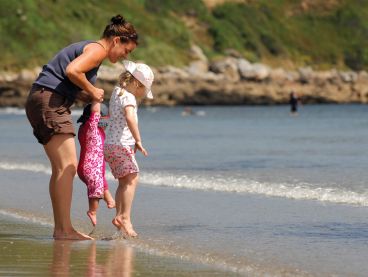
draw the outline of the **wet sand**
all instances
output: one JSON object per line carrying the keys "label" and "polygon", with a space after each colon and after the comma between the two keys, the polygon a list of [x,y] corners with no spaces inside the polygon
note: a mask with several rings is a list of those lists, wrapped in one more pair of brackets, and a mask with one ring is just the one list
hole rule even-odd
{"label": "wet sand", "polygon": [[196,264],[176,258],[170,258],[143,252],[136,249],[127,240],[102,241],[104,240],[78,242],[72,241],[55,241],[50,238],[51,226],[28,223],[24,223],[0,214],[0,276],[194,276],[235,276],[235,274],[219,271],[200,264]]}

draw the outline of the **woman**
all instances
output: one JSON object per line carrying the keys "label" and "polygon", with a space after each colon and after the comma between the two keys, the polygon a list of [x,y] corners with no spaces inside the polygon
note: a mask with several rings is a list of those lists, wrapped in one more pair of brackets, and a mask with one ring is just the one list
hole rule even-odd
{"label": "woman", "polygon": [[76,173],[77,165],[77,156],[74,138],[75,132],[70,113],[70,107],[77,98],[83,99],[82,89],[90,99],[103,102],[104,90],[94,86],[98,69],[102,62],[106,59],[113,63],[126,58],[128,54],[134,50],[138,43],[138,36],[133,26],[121,16],[117,15],[111,19],[110,23],[106,26],[101,39],[97,41],[83,41],[72,44],[61,50],[42,70],[32,87],[26,103],[26,110],[27,116],[33,128],[33,132],[39,143],[43,144],[44,149],[50,161],[52,172],[49,187],[52,204],[55,225],[53,235],[54,239],[83,240],[92,238],[75,230],[72,225],[70,214],[72,197],[73,179]]}

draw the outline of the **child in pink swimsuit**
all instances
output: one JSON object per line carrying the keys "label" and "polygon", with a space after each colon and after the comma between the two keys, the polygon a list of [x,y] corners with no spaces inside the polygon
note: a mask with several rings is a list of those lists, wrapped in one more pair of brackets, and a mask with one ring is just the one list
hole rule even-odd
{"label": "child in pink swimsuit", "polygon": [[78,132],[78,139],[80,143],[80,157],[77,172],[81,180],[87,185],[87,189],[89,202],[89,210],[86,212],[94,227],[98,221],[96,215],[100,199],[104,199],[107,203],[107,207],[111,209],[115,207],[115,202],[108,189],[108,185],[105,176],[105,163],[103,150],[104,146],[105,134],[104,129],[106,126],[108,115],[108,108],[103,104],[97,102],[93,102],[84,108],[82,116],[76,121],[82,123]]}

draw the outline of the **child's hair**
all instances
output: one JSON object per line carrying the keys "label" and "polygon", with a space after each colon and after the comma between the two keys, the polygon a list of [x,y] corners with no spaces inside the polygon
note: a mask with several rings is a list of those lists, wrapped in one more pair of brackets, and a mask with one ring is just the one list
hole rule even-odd
{"label": "child's hair", "polygon": [[[126,72],[121,73],[119,77],[119,86],[122,88],[124,88],[130,84],[134,82],[136,82],[140,85],[143,85],[128,71],[124,71]],[[119,96],[121,96],[120,94],[123,92],[120,92]]]}
{"label": "child's hair", "polygon": [[[82,115],[81,115],[77,121],[77,123],[81,123],[84,124],[90,118],[91,114],[91,104],[89,103],[84,107]],[[100,104],[100,111],[101,117],[104,117],[108,116],[108,108],[105,104],[101,103]]]}
{"label": "child's hair", "polygon": [[77,123],[81,123],[83,124],[90,118],[91,112],[91,104],[88,104],[84,107],[83,112],[82,114],[77,121]]}
{"label": "child's hair", "polygon": [[126,71],[122,73],[121,73],[119,77],[119,85],[121,88],[125,87],[135,81],[137,81],[131,73],[127,71]]}

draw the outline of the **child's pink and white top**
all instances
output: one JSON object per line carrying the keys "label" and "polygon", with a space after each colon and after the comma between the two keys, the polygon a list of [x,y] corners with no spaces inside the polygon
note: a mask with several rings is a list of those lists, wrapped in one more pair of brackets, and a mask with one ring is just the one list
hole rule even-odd
{"label": "child's pink and white top", "polygon": [[119,87],[115,87],[114,91],[112,93],[109,104],[109,112],[110,118],[108,126],[106,130],[106,135],[107,133],[105,144],[116,145],[121,145],[126,146],[131,145],[135,145],[135,140],[127,124],[124,111],[125,107],[130,106],[134,107],[135,118],[138,123],[137,108],[137,104],[135,96],[131,93]]}

